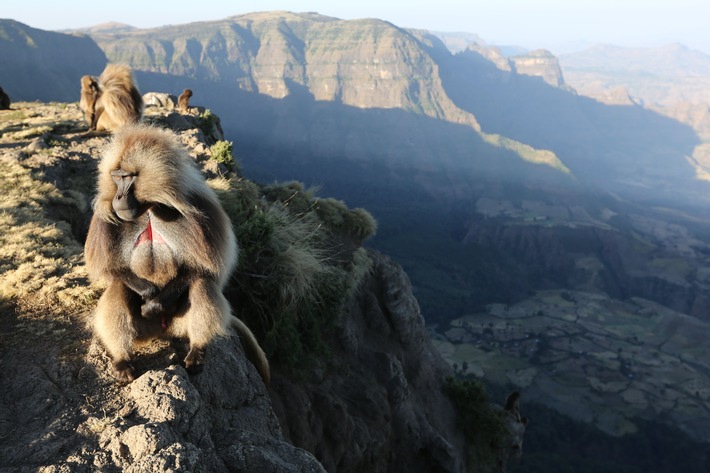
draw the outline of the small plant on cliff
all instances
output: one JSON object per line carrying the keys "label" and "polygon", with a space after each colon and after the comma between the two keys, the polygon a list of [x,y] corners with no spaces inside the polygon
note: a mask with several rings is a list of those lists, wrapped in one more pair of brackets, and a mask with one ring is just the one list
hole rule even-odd
{"label": "small plant on cliff", "polygon": [[236,164],[233,154],[233,142],[221,140],[218,141],[210,147],[211,159],[219,163],[226,165],[228,168],[233,169],[235,168]]}
{"label": "small plant on cliff", "polygon": [[377,223],[370,213],[361,208],[348,209],[344,202],[330,198],[318,199],[315,206],[315,210],[319,217],[333,228],[350,236],[361,242],[375,234],[377,229]]}
{"label": "small plant on cliff", "polygon": [[217,117],[208,109],[199,115],[199,119],[198,126],[205,136],[211,136],[214,128],[217,121]]}
{"label": "small plant on cliff", "polygon": [[507,437],[507,433],[502,412],[494,408],[482,383],[477,381],[461,380],[449,377],[446,381],[445,390],[457,410],[458,416],[457,421],[468,443],[467,454],[468,472],[479,471],[481,467],[486,471],[496,463],[495,445],[504,445]]}

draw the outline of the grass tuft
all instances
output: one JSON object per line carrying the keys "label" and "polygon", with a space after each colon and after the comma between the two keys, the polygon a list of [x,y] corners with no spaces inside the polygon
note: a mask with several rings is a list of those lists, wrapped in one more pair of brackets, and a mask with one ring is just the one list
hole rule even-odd
{"label": "grass tuft", "polygon": [[[235,310],[258,335],[271,361],[295,373],[307,366],[311,362],[328,356],[328,348],[324,341],[324,334],[341,315],[346,304],[372,266],[364,248],[354,248],[344,257],[341,253],[337,259],[331,256],[338,252],[332,247],[343,238],[334,239],[333,233],[342,231],[322,219],[317,211],[319,199],[315,199],[313,190],[305,190],[302,184],[294,182],[261,186],[244,179],[221,179],[211,181],[233,223],[240,248],[240,259],[238,269],[231,286],[234,293]],[[350,212],[344,204],[339,203],[340,214],[347,216]]]}

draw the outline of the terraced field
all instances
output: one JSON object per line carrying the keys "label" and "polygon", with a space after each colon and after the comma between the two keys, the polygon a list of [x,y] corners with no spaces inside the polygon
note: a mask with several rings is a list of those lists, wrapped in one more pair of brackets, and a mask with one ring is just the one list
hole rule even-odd
{"label": "terraced field", "polygon": [[524,398],[545,404],[577,419],[594,424],[614,436],[636,431],[635,418],[654,419],[676,425],[700,440],[710,441],[710,324],[673,311],[649,301],[635,298],[622,302],[597,294],[568,291],[545,291],[514,305],[492,304],[483,312],[453,320],[448,327],[438,327],[432,335],[439,350],[458,372],[475,376],[497,385],[514,385],[523,391]]}

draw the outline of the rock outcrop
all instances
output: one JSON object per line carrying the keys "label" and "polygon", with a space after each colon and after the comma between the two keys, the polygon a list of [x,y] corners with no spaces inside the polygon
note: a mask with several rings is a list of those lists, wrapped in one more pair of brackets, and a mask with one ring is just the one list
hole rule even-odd
{"label": "rock outcrop", "polygon": [[517,73],[532,76],[541,77],[547,84],[557,87],[563,87],[564,81],[558,58],[548,51],[543,49],[539,49],[530,52],[524,55],[514,56],[510,58],[514,66],[514,69]]}
{"label": "rock outcrop", "polygon": [[495,65],[497,69],[507,72],[513,72],[518,74],[541,78],[548,84],[554,87],[564,87],[565,83],[558,58],[548,51],[543,49],[534,50],[524,54],[506,57],[498,47],[472,43],[464,50],[478,54]]}
{"label": "rock outcrop", "polygon": [[296,382],[281,375],[275,377],[272,389],[277,413],[282,420],[286,436],[296,445],[313,452],[329,471],[346,472],[383,471],[392,472],[464,472],[464,439],[456,427],[455,414],[450,401],[443,392],[444,378],[452,373],[430,341],[408,278],[399,265],[384,255],[371,251],[369,255],[373,262],[372,274],[363,282],[358,296],[351,304],[348,314],[338,324],[331,337],[333,356],[331,369],[316,372],[307,383]]}
{"label": "rock outcrop", "polygon": [[[108,357],[85,328],[97,295],[88,285],[80,254],[86,219],[75,216],[90,213],[88,206],[78,204],[90,200],[97,158],[108,137],[83,134],[85,127],[77,104],[52,105],[17,103],[16,108],[24,113],[0,117],[6,120],[2,138],[3,189],[18,189],[5,196],[2,239],[16,257],[4,260],[0,287],[3,297],[0,326],[0,472],[46,471],[135,471],[214,471],[323,472],[323,466],[309,453],[292,445],[284,438],[265,386],[252,365],[248,362],[236,337],[219,340],[209,347],[205,371],[191,378],[178,363],[180,347],[156,342],[142,349],[136,361],[141,377],[124,387],[111,378]],[[201,118],[148,107],[146,121],[173,127],[207,174],[222,172],[209,164],[209,145],[222,137],[216,116],[205,126]],[[8,240],[12,231],[26,234],[22,243]],[[24,187],[39,189],[35,194],[23,191]]]}

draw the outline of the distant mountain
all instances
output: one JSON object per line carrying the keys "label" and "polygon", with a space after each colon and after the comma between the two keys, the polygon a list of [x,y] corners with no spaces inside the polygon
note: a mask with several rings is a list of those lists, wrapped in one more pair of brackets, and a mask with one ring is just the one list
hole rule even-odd
{"label": "distant mountain", "polygon": [[484,39],[477,34],[462,32],[446,32],[432,31],[431,33],[441,40],[444,45],[453,53],[456,53],[464,50],[473,43],[480,44],[486,44]]}
{"label": "distant mountain", "polygon": [[138,31],[131,35],[98,33],[92,35],[112,61],[129,63],[139,70],[165,73],[201,80],[236,82],[242,91],[256,92],[279,99],[298,92],[298,87],[305,87],[316,101],[333,101],[361,108],[394,108],[414,111],[430,117],[477,127],[475,119],[452,104],[442,89],[435,70],[437,66],[418,44],[416,37],[384,21],[371,19],[346,21],[311,13],[276,12],[246,15],[216,22],[202,23]]}
{"label": "distant mountain", "polygon": [[538,49],[531,51],[521,51],[515,54],[506,53],[500,48],[496,46],[487,46],[474,43],[468,46],[463,52],[470,51],[480,55],[484,57],[495,64],[498,69],[509,72],[535,77],[541,77],[545,82],[554,87],[567,88],[563,77],[558,58],[548,51],[544,49]]}
{"label": "distant mountain", "polygon": [[580,52],[561,55],[560,62],[568,83],[580,93],[610,104],[627,104],[629,99],[650,109],[658,111],[691,126],[705,139],[710,138],[710,55],[686,47],[678,43],[656,48],[626,48],[608,45],[598,45]]}
{"label": "distant mountain", "polygon": [[40,30],[12,20],[0,20],[0,85],[6,91],[13,101],[30,100],[53,101],[79,101],[80,77],[86,74],[99,75],[106,64],[106,57],[99,47],[87,36],[72,35]]}
{"label": "distant mountain", "polygon": [[138,29],[130,25],[118,22],[109,22],[83,28],[64,30],[60,30],[60,32],[86,34],[98,34],[105,33],[109,34],[124,33],[132,32]]}
{"label": "distant mountain", "polygon": [[673,79],[687,77],[710,76],[710,56],[702,52],[690,49],[678,42],[661,47],[653,48],[632,48],[601,44],[579,52],[560,55],[561,62],[565,68],[576,71],[584,71],[606,73],[624,73],[641,77],[650,75],[661,78]]}

